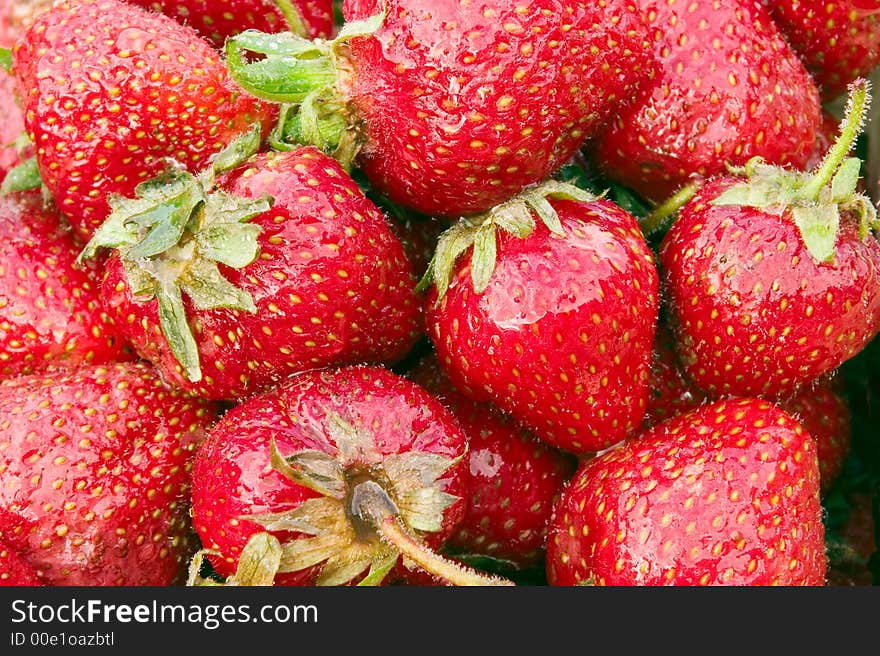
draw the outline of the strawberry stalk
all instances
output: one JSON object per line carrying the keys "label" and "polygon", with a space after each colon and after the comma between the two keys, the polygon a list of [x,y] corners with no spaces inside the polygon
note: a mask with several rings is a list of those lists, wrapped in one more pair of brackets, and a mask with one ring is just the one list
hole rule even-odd
{"label": "strawberry stalk", "polygon": [[404,556],[444,581],[457,586],[508,586],[514,583],[500,577],[488,576],[445,558],[429,548],[409,531],[401,520],[399,512],[383,488],[373,481],[365,481],[354,487],[351,500],[352,512],[359,518],[371,525],[388,543],[392,545]]}
{"label": "strawberry stalk", "polygon": [[309,29],[300,12],[290,0],[274,0],[274,3],[282,14],[289,28],[290,32],[296,35],[306,37],[309,33]]}
{"label": "strawberry stalk", "polygon": [[648,236],[664,231],[670,226],[680,208],[693,198],[699,187],[699,183],[694,182],[686,185],[656,207],[644,218],[640,222],[643,233]]}
{"label": "strawberry stalk", "polygon": [[369,35],[382,25],[385,15],[381,13],[369,19],[347,23],[333,40],[307,39],[292,33],[267,34],[256,30],[247,30],[227,40],[226,45],[227,64],[232,77],[243,88],[256,97],[282,104],[282,112],[270,139],[273,147],[279,150],[289,150],[291,145],[313,145],[336,158],[346,169],[350,169],[359,147],[360,138],[354,126],[357,122],[337,86],[349,66],[343,45],[352,38]]}
{"label": "strawberry stalk", "polygon": [[876,209],[868,197],[856,191],[862,164],[859,158],[847,157],[863,128],[870,101],[869,85],[867,79],[859,78],[850,85],[849,97],[839,136],[822,161],[812,172],[793,171],[782,167],[766,165],[761,158],[753,158],[743,168],[732,168],[730,172],[744,178],[743,182],[733,185],[718,196],[711,204],[719,206],[732,205],[772,209],[779,212],[789,211],[807,248],[817,262],[829,261],[835,256],[835,246],[842,214],[854,216],[859,222],[862,239],[879,228]]}
{"label": "strawberry stalk", "polygon": [[808,201],[818,201],[821,191],[830,183],[841,168],[847,166],[855,170],[857,179],[860,163],[858,159],[844,160],[852,149],[858,136],[862,131],[870,99],[867,80],[859,78],[851,86],[844,118],[841,124],[840,135],[809,180],[799,191],[798,197]]}
{"label": "strawberry stalk", "polygon": [[[438,481],[457,460],[419,452],[410,452],[381,458],[365,434],[332,413],[327,416],[340,455],[331,455],[321,451],[307,450],[284,456],[273,439],[270,443],[270,461],[272,468],[292,482],[318,493],[318,497],[307,500],[293,510],[281,513],[244,516],[240,519],[258,523],[264,530],[296,533],[302,536],[283,543],[275,572],[281,573],[298,571],[322,565],[318,585],[335,585],[347,583],[362,575],[359,585],[376,585],[382,582],[401,556],[451,585],[480,586],[512,585],[510,581],[480,573],[437,554],[422,541],[419,535],[441,530],[444,512],[457,498],[442,491]],[[367,467],[345,463],[353,453],[377,463]]]}

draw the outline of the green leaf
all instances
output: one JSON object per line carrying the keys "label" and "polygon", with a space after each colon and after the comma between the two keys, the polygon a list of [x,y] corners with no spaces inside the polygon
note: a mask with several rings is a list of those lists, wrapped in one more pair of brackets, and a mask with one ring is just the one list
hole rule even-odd
{"label": "green leaf", "polygon": [[311,35],[307,24],[303,18],[302,14],[291,0],[274,0],[275,5],[279,8],[286,21],[290,31],[294,34],[301,37],[307,38]]}
{"label": "green leaf", "polygon": [[842,163],[832,179],[831,186],[831,190],[832,202],[839,203],[844,203],[852,198],[856,192],[861,171],[861,160],[857,158],[846,158]]}
{"label": "green leaf", "polygon": [[482,293],[488,285],[495,268],[497,255],[497,239],[495,226],[491,223],[486,223],[477,230],[474,240],[473,252],[471,263],[472,284],[475,292]]}
{"label": "green leaf", "polygon": [[198,185],[184,187],[180,195],[166,199],[165,201],[141,213],[128,217],[128,221],[149,227],[147,234],[125,254],[128,259],[149,258],[164,252],[178,244],[190,219],[198,206],[205,201],[203,191]]}
{"label": "green leaf", "polygon": [[17,192],[30,190],[39,188],[43,183],[39,171],[35,157],[30,157],[8,171],[0,187],[0,194],[5,195],[12,192]]}
{"label": "green leaf", "polygon": [[[139,185],[135,189],[136,198],[126,198],[112,193],[108,198],[111,211],[104,223],[98,228],[79,256],[80,261],[93,256],[101,248],[117,248],[132,247],[125,255],[130,259],[151,257],[170,248],[179,241],[192,214],[204,198],[204,192],[197,179],[190,173],[179,170],[172,170]],[[142,232],[147,229],[146,237]]]}
{"label": "green leaf", "polygon": [[261,226],[233,223],[212,223],[199,230],[195,236],[201,254],[207,259],[222,263],[236,269],[245,267],[255,261],[259,253],[259,246],[258,239],[261,232]]}
{"label": "green leaf", "polygon": [[476,228],[465,219],[461,219],[444,232],[438,241],[433,260],[434,282],[436,286],[438,300],[444,296],[448,288],[456,261],[461,254],[474,243]]}
{"label": "green leaf", "polygon": [[349,22],[343,25],[333,42],[334,47],[352,38],[369,36],[381,28],[385,21],[387,12],[383,11],[366,19]]}
{"label": "green leaf", "polygon": [[241,553],[236,571],[226,583],[242,586],[272,586],[280,567],[282,556],[282,548],[279,540],[268,532],[259,532],[252,535],[246,544]]}
{"label": "green leaf", "polygon": [[397,562],[399,558],[399,553],[393,550],[383,557],[378,557],[373,560],[370,568],[370,572],[356,585],[360,587],[368,587],[380,585]]}
{"label": "green leaf", "polygon": [[0,48],[0,66],[8,73],[10,73],[12,69],[12,54],[11,49],[7,48]]}
{"label": "green leaf", "polygon": [[840,220],[839,207],[835,204],[827,204],[818,206],[793,206],[791,210],[798,228],[808,250],[816,261],[821,262],[827,261],[833,258]]}
{"label": "green leaf", "polygon": [[532,211],[526,202],[521,199],[514,199],[491,211],[491,221],[499,228],[520,238],[525,238],[532,234],[536,225],[535,219]]}
{"label": "green leaf", "polygon": [[546,197],[538,193],[535,193],[526,195],[525,199],[529,206],[535,211],[539,218],[550,231],[560,236],[564,236],[565,232],[556,211]]}
{"label": "green leaf", "polygon": [[212,162],[213,171],[218,174],[237,168],[258,151],[262,140],[262,126],[258,123],[252,126],[250,130],[235,139],[215,156]]}
{"label": "green leaf", "polygon": [[[227,66],[234,80],[243,88],[259,98],[282,103],[299,103],[314,90],[334,85],[336,78],[335,66],[326,48],[319,46],[318,42],[304,39],[288,32],[268,34],[253,30],[247,30],[228,39],[226,43]],[[249,62],[244,56],[249,52],[264,56]]]}
{"label": "green leaf", "polygon": [[202,377],[199,359],[199,351],[187,319],[180,289],[175,283],[161,286],[158,292],[160,326],[173,354],[182,367],[189,381],[194,382],[200,381]]}
{"label": "green leaf", "polygon": [[219,270],[217,263],[202,257],[195,257],[184,270],[177,282],[180,287],[192,301],[195,307],[200,310],[208,310],[222,308],[238,309],[252,314],[256,313],[257,309],[250,293],[236,287],[225,278]]}
{"label": "green leaf", "polygon": [[270,462],[272,467],[287,478],[324,496],[335,499],[342,499],[346,492],[346,483],[343,471],[337,459],[324,452],[310,449],[297,452],[288,456],[281,454],[273,437],[270,441]]}

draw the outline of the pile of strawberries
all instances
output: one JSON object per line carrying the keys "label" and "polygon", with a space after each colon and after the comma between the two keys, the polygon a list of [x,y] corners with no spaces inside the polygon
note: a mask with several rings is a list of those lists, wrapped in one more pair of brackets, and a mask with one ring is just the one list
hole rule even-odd
{"label": "pile of strawberries", "polygon": [[0,132],[0,585],[872,585],[874,461],[860,459],[880,326],[880,222],[863,158],[871,99],[869,76],[880,63],[880,1],[634,0],[573,1],[330,0],[0,0],[0,100],[5,116]]}

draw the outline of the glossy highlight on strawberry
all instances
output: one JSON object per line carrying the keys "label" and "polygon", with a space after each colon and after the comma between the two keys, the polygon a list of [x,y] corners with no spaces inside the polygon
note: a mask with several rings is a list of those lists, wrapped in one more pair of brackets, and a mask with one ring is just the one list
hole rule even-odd
{"label": "glossy highlight on strawberry", "polygon": [[527,238],[501,231],[497,235],[497,260],[484,291],[474,292],[471,255],[463,255],[455,267],[448,289],[440,299],[435,286],[426,300],[426,324],[439,361],[456,388],[477,401],[490,401],[510,414],[542,440],[562,450],[582,455],[607,448],[638,428],[645,412],[653,342],[658,315],[658,274],[654,258],[634,217],[609,201],[550,200],[561,222],[562,234],[556,234],[540,221]]}

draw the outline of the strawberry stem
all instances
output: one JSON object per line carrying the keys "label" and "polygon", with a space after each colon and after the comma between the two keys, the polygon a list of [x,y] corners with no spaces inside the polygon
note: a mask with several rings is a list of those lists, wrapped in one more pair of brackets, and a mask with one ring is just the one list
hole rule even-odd
{"label": "strawberry stem", "polygon": [[832,180],[853,146],[863,127],[867,109],[870,103],[869,85],[867,79],[859,78],[852,82],[849,88],[849,97],[844,118],[841,123],[840,134],[838,138],[818,167],[804,186],[798,191],[798,197],[803,200],[810,201],[817,201],[821,192]]}
{"label": "strawberry stem", "polygon": [[426,571],[453,585],[460,586],[513,586],[513,582],[501,577],[487,575],[445,558],[428,547],[409,532],[401,520],[396,507],[381,486],[373,481],[368,480],[357,485],[352,492],[351,503],[353,513],[374,527],[385,540],[396,548],[400,553],[414,562]]}
{"label": "strawberry stem", "polygon": [[699,187],[699,183],[694,182],[685,186],[676,192],[670,197],[655,208],[644,218],[640,222],[643,233],[648,236],[666,229],[670,226],[676,214],[686,203],[692,199]]}
{"label": "strawberry stem", "polygon": [[275,4],[281,12],[285,19],[289,28],[289,31],[298,36],[305,37],[309,37],[309,30],[307,25],[303,18],[302,14],[290,0],[274,0]]}

